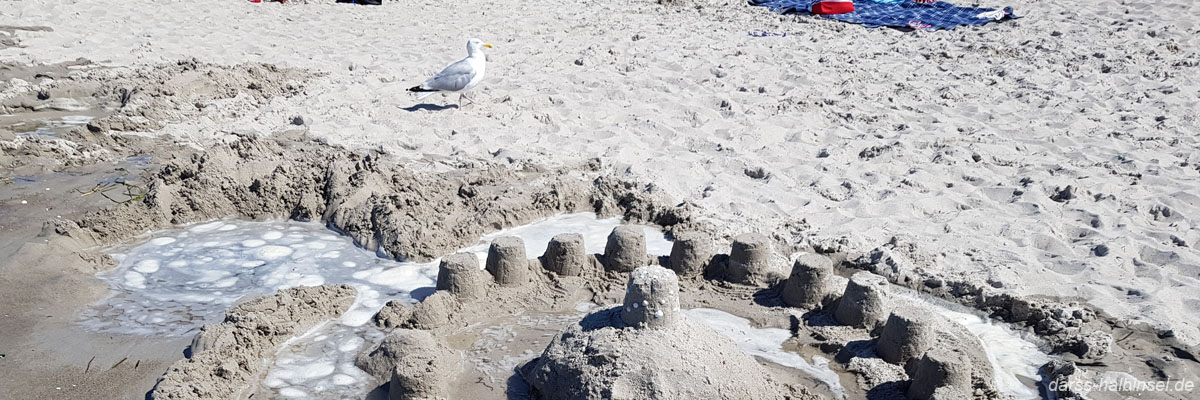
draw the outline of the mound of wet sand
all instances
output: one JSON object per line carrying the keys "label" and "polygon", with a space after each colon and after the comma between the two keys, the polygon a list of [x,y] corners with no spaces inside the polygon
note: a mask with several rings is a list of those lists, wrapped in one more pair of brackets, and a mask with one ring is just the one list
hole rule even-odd
{"label": "mound of wet sand", "polygon": [[657,265],[635,269],[630,279],[624,306],[592,313],[556,336],[540,357],[523,367],[522,374],[532,387],[536,399],[668,398],[749,399],[775,399],[784,397],[762,366],[728,339],[705,325],[692,321],[678,311],[678,284],[673,272]]}
{"label": "mound of wet sand", "polygon": [[[100,116],[86,126],[89,131],[97,133],[112,131],[129,132],[157,132],[169,125],[206,117],[210,119],[231,116],[239,111],[234,106],[256,106],[265,104],[275,97],[291,97],[303,93],[306,82],[323,74],[301,69],[286,68],[264,63],[244,63],[233,65],[221,65],[202,62],[194,58],[140,68],[120,68],[102,67],[83,60],[40,68],[37,74],[30,76],[17,71],[11,72],[13,80],[0,93],[0,110],[7,114],[33,113],[41,111],[67,111]],[[85,68],[67,68],[74,66],[89,66]],[[235,102],[229,100],[242,98]]]}
{"label": "mound of wet sand", "polygon": [[461,367],[459,354],[453,351],[427,331],[419,330],[400,329],[392,331],[377,347],[360,353],[356,360],[356,365],[382,382],[390,380],[389,389],[389,399],[417,399],[446,398],[448,379]]}
{"label": "mound of wet sand", "polygon": [[280,291],[273,295],[253,298],[236,305],[228,311],[224,322],[207,325],[194,338],[189,358],[174,363],[159,380],[149,397],[157,399],[191,399],[236,398],[252,387],[267,365],[263,360],[271,358],[283,342],[306,331],[319,323],[338,316],[349,308],[356,294],[353,288],[345,285],[292,288]]}
{"label": "mound of wet sand", "polygon": [[[116,68],[81,60],[48,65],[26,66],[0,63],[0,115],[8,116],[0,125],[0,165],[13,168],[52,169],[108,161],[119,161],[130,155],[150,153],[156,155],[169,150],[170,137],[160,141],[135,140],[110,133],[125,132],[143,134],[151,132],[190,136],[212,128],[211,121],[237,118],[247,111],[267,106],[275,100],[301,95],[310,81],[323,73],[259,63],[220,65],[189,59],[136,68]],[[83,124],[57,128],[46,134],[16,134],[65,118],[83,118]],[[306,123],[303,117],[279,118],[278,127],[302,128]],[[147,142],[159,142],[160,147],[147,146]]]}
{"label": "mound of wet sand", "polygon": [[146,179],[149,192],[142,199],[90,214],[73,227],[71,222],[63,222],[65,233],[84,236],[88,241],[112,243],[154,229],[178,224],[230,217],[254,219],[285,218],[306,221],[324,221],[366,249],[418,261],[428,260],[465,245],[490,230],[521,224],[555,213],[590,211],[601,213],[616,213],[670,227],[687,221],[688,207],[660,207],[667,202],[637,186],[604,178],[580,179],[589,174],[566,171],[519,171],[501,168],[465,169],[442,173],[420,173],[388,161],[387,155],[372,151],[332,150],[303,136],[276,135],[269,138],[247,136],[204,152],[177,154]]}

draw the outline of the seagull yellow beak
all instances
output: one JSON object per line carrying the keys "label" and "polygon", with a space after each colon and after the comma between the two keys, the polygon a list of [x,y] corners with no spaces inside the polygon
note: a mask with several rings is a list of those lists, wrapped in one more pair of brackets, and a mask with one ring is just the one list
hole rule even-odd
{"label": "seagull yellow beak", "polygon": [[481,46],[488,48],[493,48],[493,45],[486,43]]}

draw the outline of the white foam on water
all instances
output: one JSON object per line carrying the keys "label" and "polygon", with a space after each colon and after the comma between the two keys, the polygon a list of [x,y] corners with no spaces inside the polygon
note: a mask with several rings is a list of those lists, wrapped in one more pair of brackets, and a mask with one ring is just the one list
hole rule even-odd
{"label": "white foam on water", "polygon": [[[55,136],[72,128],[85,125],[95,118],[91,116],[79,115],[66,115],[60,119],[46,120],[42,121],[43,125],[35,129],[32,133],[38,135],[42,135]],[[74,111],[81,111],[86,110],[86,108],[82,108]]]}
{"label": "white foam on water", "polygon": [[[99,331],[141,335],[182,336],[192,334],[203,324],[219,322],[227,308],[243,296],[252,293],[269,293],[279,289],[328,283],[348,283],[361,291],[366,289],[394,298],[408,298],[411,291],[432,285],[436,276],[436,265],[405,263],[380,258],[355,246],[349,238],[332,234],[322,225],[287,221],[283,222],[216,221],[164,232],[142,244],[123,250],[117,268],[97,275],[111,285],[112,295],[83,312],[83,324]],[[404,279],[373,282],[352,276],[357,270],[369,268],[378,271],[402,270]],[[318,258],[333,249],[339,251],[338,258]],[[343,263],[353,263],[357,268],[345,268]],[[284,232],[296,234],[287,237]]]}
{"label": "white foam on water", "polygon": [[160,246],[170,244],[176,241],[176,239],[171,237],[162,237],[153,239],[149,242],[151,245]]}
{"label": "white foam on water", "polygon": [[994,372],[994,377],[997,390],[1016,399],[1040,399],[1037,387],[1026,385],[1021,379],[1032,382],[1037,382],[1041,380],[1038,374],[1039,367],[1052,360],[1050,356],[1043,352],[1035,342],[1039,340],[1029,332],[1017,330],[1002,322],[998,322],[975,310],[923,295],[902,291],[900,296],[926,304],[936,313],[963,326],[980,340]]}
{"label": "white foam on water", "polygon": [[149,259],[140,261],[133,266],[133,270],[134,270],[140,273],[148,274],[156,272],[159,268],[159,261],[152,259]]}
{"label": "white foam on water", "polygon": [[61,123],[67,125],[84,125],[88,123],[95,118],[91,116],[77,115],[68,115],[61,118]]}
{"label": "white foam on water", "polygon": [[829,367],[829,360],[815,355],[811,364],[798,354],[783,350],[782,343],[791,337],[791,333],[786,329],[770,328],[753,328],[747,319],[715,309],[696,308],[683,311],[687,316],[706,325],[732,340],[743,352],[769,361],[773,363],[799,370],[826,384],[834,394],[840,398],[845,398],[845,390],[840,381],[838,374]]}
{"label": "white foam on water", "polygon": [[[402,262],[380,258],[373,253],[355,246],[349,238],[332,233],[322,225],[289,221],[270,222],[216,221],[159,233],[142,244],[113,252],[121,256],[115,269],[97,275],[112,287],[112,295],[84,311],[82,324],[99,331],[141,335],[178,336],[194,334],[202,325],[221,321],[225,310],[244,295],[300,286],[345,283],[359,290],[355,301],[344,315],[283,344],[263,383],[283,397],[362,397],[369,389],[370,377],[352,364],[359,349],[381,341],[382,335],[368,321],[387,301],[396,300],[413,303],[434,291],[438,261],[426,263]],[[485,235],[478,243],[460,250],[476,253],[483,262],[491,239],[509,234],[523,238],[529,258],[542,255],[550,238],[559,233],[582,233],[588,252],[602,253],[610,230],[623,223],[619,218],[598,219],[593,213],[554,216],[530,224]],[[658,229],[647,226],[647,250],[652,255],[668,255],[672,245]]]}

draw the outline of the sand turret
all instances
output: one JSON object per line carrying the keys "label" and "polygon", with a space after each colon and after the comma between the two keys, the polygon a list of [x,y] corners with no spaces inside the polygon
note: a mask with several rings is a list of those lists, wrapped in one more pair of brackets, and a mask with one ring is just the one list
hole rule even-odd
{"label": "sand turret", "polygon": [[675,237],[669,259],[670,268],[680,277],[690,277],[702,274],[708,266],[714,255],[712,239],[701,234],[694,233]]}
{"label": "sand turret", "polygon": [[525,245],[521,238],[513,236],[505,236],[494,239],[490,245],[486,261],[486,269],[493,277],[496,283],[502,286],[519,286],[528,282],[530,277],[529,262],[526,256]]}
{"label": "sand turret", "polygon": [[774,264],[773,249],[769,238],[759,233],[747,233],[735,237],[729,257],[726,272],[726,279],[732,282],[755,285],[766,284],[782,275],[778,266]]}
{"label": "sand turret", "polygon": [[954,348],[935,348],[925,353],[921,359],[916,362],[915,369],[906,395],[911,399],[916,400],[939,399],[954,399],[971,398],[972,392],[972,364],[968,356],[958,349]]}
{"label": "sand turret", "polygon": [[680,314],[678,292],[678,279],[674,272],[660,266],[645,266],[637,269],[631,274],[627,284],[625,297],[621,312],[621,319],[626,325],[642,328],[654,328],[672,325],[678,320]]}
{"label": "sand turret", "polygon": [[832,298],[834,291],[831,280],[833,273],[833,264],[827,257],[813,254],[808,254],[799,257],[794,263],[792,270],[788,278],[784,283],[780,294],[782,301],[786,304],[793,307],[818,308],[825,305]]}
{"label": "sand turret", "polygon": [[456,253],[445,257],[440,262],[436,285],[436,290],[443,290],[455,295],[462,301],[474,300],[486,294],[486,275],[480,270],[477,257],[470,253]]}
{"label": "sand turret", "polygon": [[613,229],[608,238],[604,254],[604,263],[606,270],[618,272],[630,272],[639,267],[646,265],[648,260],[644,230],[640,226],[622,225]]}
{"label": "sand turret", "polygon": [[908,307],[901,307],[892,311],[886,322],[876,343],[876,353],[884,360],[890,363],[904,365],[911,360],[918,359],[934,344],[936,338],[931,319],[926,314],[927,310]]}
{"label": "sand turret", "polygon": [[565,233],[556,235],[551,239],[541,260],[544,268],[561,276],[579,276],[588,265],[588,260],[583,236],[577,233]]}
{"label": "sand turret", "polygon": [[839,302],[834,315],[836,320],[843,324],[873,330],[884,323],[890,312],[886,302],[888,282],[885,278],[868,272],[858,272],[851,277]]}

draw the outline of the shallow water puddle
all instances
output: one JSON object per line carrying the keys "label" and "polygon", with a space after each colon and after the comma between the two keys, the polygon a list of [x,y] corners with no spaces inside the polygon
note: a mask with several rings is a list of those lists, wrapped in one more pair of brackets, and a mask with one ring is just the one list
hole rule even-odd
{"label": "shallow water puddle", "polygon": [[688,317],[701,322],[732,340],[744,352],[780,365],[799,370],[826,384],[833,393],[840,398],[845,398],[845,390],[837,373],[829,368],[829,360],[815,355],[811,364],[800,355],[783,349],[781,344],[792,336],[788,330],[775,328],[753,328],[748,320],[719,310],[704,308],[696,308],[683,311]]}
{"label": "shallow water puddle", "polygon": [[979,339],[994,370],[996,388],[1002,393],[1012,396],[1016,399],[1039,399],[1040,395],[1034,383],[1041,380],[1038,374],[1038,368],[1051,360],[1050,356],[1040,350],[1038,345],[1039,339],[1029,332],[1017,330],[1007,324],[996,321],[977,311],[939,299],[910,292],[903,292],[900,296],[927,304],[936,313],[962,325]]}
{"label": "shallow water puddle", "polygon": [[[0,125],[21,135],[35,135],[55,137],[73,128],[85,126],[97,117],[90,115],[77,115],[65,114],[60,116],[50,118],[35,120],[25,119],[23,117],[16,117],[0,119]],[[53,115],[62,113],[47,113]]]}
{"label": "shallow water puddle", "polygon": [[[159,233],[144,242],[112,255],[120,262],[115,269],[97,275],[112,286],[112,296],[84,310],[82,324],[99,331],[143,335],[182,336],[195,333],[202,325],[221,321],[225,310],[245,294],[268,293],[288,287],[346,283],[359,290],[355,302],[344,315],[284,344],[264,384],[286,398],[316,395],[361,395],[368,392],[366,374],[353,365],[353,358],[364,344],[377,342],[382,335],[367,322],[388,300],[414,302],[433,292],[438,262],[420,263],[385,260],[318,224],[289,221],[271,222],[217,221]],[[611,230],[622,223],[619,218],[597,219],[594,214],[580,213],[553,217],[486,235],[475,245],[463,249],[484,259],[491,239],[510,234],[524,239],[528,257],[542,255],[551,236],[570,232],[583,234],[587,251],[601,254]],[[657,255],[669,255],[671,244],[658,229],[646,226],[648,252]]]}
{"label": "shallow water puddle", "polygon": [[[142,335],[181,336],[194,334],[202,325],[221,321],[226,309],[244,295],[255,293],[270,293],[283,288],[348,282],[359,290],[359,303],[382,306],[382,298],[409,298],[412,291],[431,285],[436,273],[436,265],[407,264],[381,258],[354,246],[351,240],[326,229],[322,225],[291,222],[216,221],[162,233],[143,243],[111,255],[119,261],[118,267],[97,276],[109,283],[113,294],[83,312],[83,324],[99,331]],[[342,319],[363,322],[371,316],[362,312],[350,312]]]}

